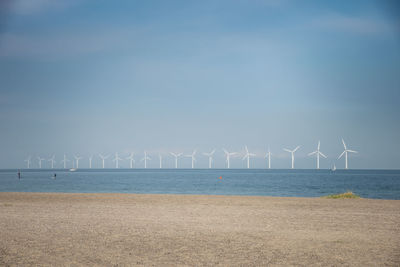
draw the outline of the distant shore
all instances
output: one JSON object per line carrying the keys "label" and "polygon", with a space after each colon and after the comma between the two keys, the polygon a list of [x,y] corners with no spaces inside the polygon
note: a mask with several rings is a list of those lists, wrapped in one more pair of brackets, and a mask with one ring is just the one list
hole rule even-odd
{"label": "distant shore", "polygon": [[192,265],[230,265],[345,265],[368,266],[385,265],[400,266],[400,200],[298,198],[237,196],[177,195],[40,193],[1,193],[0,195],[0,265],[155,265],[159,266]]}

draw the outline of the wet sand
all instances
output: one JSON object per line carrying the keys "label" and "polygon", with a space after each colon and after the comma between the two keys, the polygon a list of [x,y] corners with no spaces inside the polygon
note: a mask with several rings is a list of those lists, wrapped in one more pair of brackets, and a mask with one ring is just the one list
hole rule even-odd
{"label": "wet sand", "polygon": [[400,200],[344,199],[294,198],[226,196],[159,195],[113,194],[8,193],[0,193],[0,266],[15,265],[142,265],[147,266],[206,265],[210,266],[267,265],[322,265],[375,266],[379,265],[400,266]]}

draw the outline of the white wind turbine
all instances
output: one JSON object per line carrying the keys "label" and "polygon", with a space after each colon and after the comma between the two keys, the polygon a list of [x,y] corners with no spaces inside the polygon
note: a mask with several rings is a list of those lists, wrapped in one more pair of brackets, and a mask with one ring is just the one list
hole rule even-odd
{"label": "white wind turbine", "polygon": [[83,158],[78,155],[74,155],[74,157],[76,161],[76,169],[80,168],[79,167],[79,160]]}
{"label": "white wind turbine", "polygon": [[134,158],[134,154],[132,151],[129,156],[130,157],[125,158],[129,160],[130,164],[130,168],[132,169],[134,165],[135,161]]}
{"label": "white wind turbine", "polygon": [[42,168],[42,161],[46,159],[39,157],[41,156],[38,156],[39,166],[39,168]]}
{"label": "white wind turbine", "polygon": [[187,155],[184,156],[187,157],[191,158],[191,165],[193,170],[194,166],[194,162],[196,161],[195,157],[196,151],[195,149],[192,153],[193,154]]}
{"label": "white wind turbine", "polygon": [[178,168],[178,159],[181,155],[182,156],[183,153],[176,153],[170,152],[171,155],[175,157],[175,168]]}
{"label": "white wind turbine", "polygon": [[206,152],[202,154],[208,157],[209,159],[209,168],[212,168],[213,154],[215,153],[215,149],[211,151],[212,152],[206,153]]}
{"label": "white wind turbine", "polygon": [[66,154],[64,154],[64,157],[62,161],[61,161],[63,164],[65,170],[66,168],[66,164],[69,160],[66,158]]}
{"label": "white wind turbine", "polygon": [[93,155],[91,155],[88,157],[89,161],[89,167],[91,170],[92,166],[92,163]]}
{"label": "white wind turbine", "polygon": [[316,154],[317,156],[317,169],[320,169],[320,163],[319,165],[320,160],[320,156],[325,157],[323,158],[327,158],[327,156],[326,156],[321,152],[320,151],[320,141],[318,141],[318,143],[317,150],[308,154],[310,156]]}
{"label": "white wind turbine", "polygon": [[271,158],[272,152],[271,154],[270,149],[268,146],[268,151],[265,156],[265,158],[268,158],[268,169],[271,169]]}
{"label": "white wind turbine", "polygon": [[162,156],[160,152],[158,156],[159,156],[159,167],[161,170],[162,166]]}
{"label": "white wind turbine", "polygon": [[230,157],[233,156],[237,155],[239,153],[235,152],[229,152],[225,149],[222,150],[224,151],[226,158],[227,167],[229,170],[230,166]]}
{"label": "white wind turbine", "polygon": [[105,166],[105,158],[106,160],[109,156],[110,155],[105,155],[99,154],[99,156],[102,160],[102,167],[104,170]]}
{"label": "white wind turbine", "polygon": [[118,156],[118,152],[115,153],[115,158],[112,160],[116,162],[116,167],[118,170],[119,166],[119,161],[123,161],[121,160],[123,159]]}
{"label": "white wind turbine", "polygon": [[51,169],[55,168],[54,167],[55,159],[55,155],[53,155],[48,161],[52,162],[51,163]]}
{"label": "white wind turbine", "polygon": [[253,153],[249,153],[247,146],[246,144],[245,149],[246,153],[242,159],[243,160],[247,159],[247,168],[250,168],[250,158],[251,156],[255,156],[257,155]]}
{"label": "white wind turbine", "polygon": [[27,167],[29,170],[31,161],[31,156],[27,156],[29,157],[23,161],[27,162]]}
{"label": "white wind turbine", "polygon": [[347,149],[347,147],[343,139],[342,138],[343,147],[344,145],[344,150],[340,155],[338,158],[339,160],[343,155],[344,154],[345,156],[345,169],[348,169],[348,153],[359,153],[356,151]]}
{"label": "white wind turbine", "polygon": [[291,160],[292,158],[291,163],[291,169],[294,169],[294,154],[300,147],[301,146],[297,146],[294,150],[290,150],[285,148],[283,150],[288,152],[291,153]]}
{"label": "white wind turbine", "polygon": [[147,152],[145,150],[144,153],[144,158],[141,159],[141,161],[144,161],[144,168],[147,168],[147,160],[151,160],[151,158],[147,156]]}

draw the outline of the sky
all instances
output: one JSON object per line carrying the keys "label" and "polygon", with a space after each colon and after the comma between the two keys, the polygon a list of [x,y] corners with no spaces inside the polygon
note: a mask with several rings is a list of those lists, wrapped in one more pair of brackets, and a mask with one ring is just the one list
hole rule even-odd
{"label": "sky", "polygon": [[[222,148],[243,154],[245,144],[256,156],[251,162],[251,168],[266,168],[265,153],[270,146],[273,168],[290,168],[290,154],[282,149],[302,146],[296,153],[295,168],[315,168],[316,158],[308,156],[321,140],[321,151],[329,158],[321,160],[321,168],[344,167],[344,159],[336,159],[343,150],[342,137],[349,148],[360,152],[349,156],[349,167],[356,169],[400,169],[400,4],[396,1],[319,1],[269,0],[140,1],[38,0],[0,1],[0,168],[23,168],[28,155],[32,157],[32,167],[38,167],[37,156],[48,159],[55,153],[58,168],[64,152],[70,160],[74,154],[84,156],[78,166],[88,167],[88,156],[94,154],[93,167],[99,167],[101,163],[97,153],[113,154],[117,151],[124,160],[119,165],[128,168],[128,152],[136,152],[136,167],[143,167],[142,157],[145,149],[150,156],[149,167],[158,167],[158,152],[164,156],[164,167],[174,167],[174,160],[169,151],[189,154],[197,148],[197,167],[206,168],[208,158],[201,153],[216,149],[214,167],[226,167]],[[247,165],[240,156],[231,159],[231,167],[242,168]],[[181,158],[180,167],[190,167],[190,158]],[[112,168],[115,164],[109,159],[105,165]],[[42,166],[49,167],[49,162],[45,161]]]}

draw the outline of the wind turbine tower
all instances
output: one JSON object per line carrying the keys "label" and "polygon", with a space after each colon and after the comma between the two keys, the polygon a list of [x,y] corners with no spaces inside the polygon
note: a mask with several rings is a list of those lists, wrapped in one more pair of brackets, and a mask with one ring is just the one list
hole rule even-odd
{"label": "wind turbine tower", "polygon": [[294,169],[294,154],[300,147],[301,146],[297,146],[294,150],[290,150],[285,148],[283,150],[288,152],[291,153],[291,160],[292,158],[291,163],[291,169]]}
{"label": "wind turbine tower", "polygon": [[62,161],[61,161],[63,164],[64,169],[66,169],[66,164],[69,160],[66,158],[66,154],[64,154],[64,157]]}
{"label": "wind turbine tower", "polygon": [[115,158],[112,160],[116,162],[116,167],[118,170],[119,166],[119,161],[123,161],[121,160],[123,159],[118,156],[118,152],[115,153]]}
{"label": "wind turbine tower", "polygon": [[147,156],[147,152],[145,150],[144,153],[144,158],[141,159],[141,161],[144,161],[144,168],[147,168],[147,160],[151,160],[151,158]]}
{"label": "wind turbine tower", "polygon": [[76,161],[76,169],[80,168],[79,167],[79,160],[83,158],[78,155],[74,155],[74,157]]}
{"label": "wind turbine tower", "polygon": [[93,155],[91,155],[88,157],[89,161],[89,167],[91,170],[92,166],[92,163]]}
{"label": "wind turbine tower", "polygon": [[134,165],[135,161],[134,158],[134,154],[132,151],[129,156],[130,157],[125,158],[129,160],[130,164],[130,168],[132,169]]}
{"label": "wind turbine tower", "polygon": [[48,161],[52,162],[51,163],[51,169],[55,168],[54,167],[55,159],[55,155],[53,155]]}
{"label": "wind turbine tower", "polygon": [[29,169],[30,168],[31,156],[28,157],[28,158],[23,161],[27,162],[27,168]]}
{"label": "wind turbine tower", "polygon": [[39,157],[41,156],[38,156],[39,166],[39,168],[42,168],[42,161],[46,159]]}
{"label": "wind turbine tower", "polygon": [[196,160],[195,158],[196,150],[194,150],[192,154],[188,155],[185,155],[185,157],[187,157],[191,158],[191,165],[192,169],[194,168],[194,164]]}
{"label": "wind turbine tower", "polygon": [[320,160],[320,156],[325,157],[323,158],[327,158],[327,156],[326,156],[321,152],[320,151],[320,141],[318,141],[318,143],[317,150],[308,154],[310,156],[311,156],[315,154],[317,155],[317,169],[320,169],[320,163],[319,165]]}
{"label": "wind turbine tower", "polygon": [[247,159],[247,168],[250,168],[250,158],[251,156],[255,156],[257,155],[253,153],[249,153],[249,151],[247,147],[247,144],[245,147],[245,152],[246,150],[245,156],[241,159],[243,160]]}
{"label": "wind turbine tower", "polygon": [[159,167],[161,170],[162,166],[162,156],[160,152],[158,156],[159,156]]}
{"label": "wind turbine tower", "polygon": [[268,151],[265,156],[265,158],[268,158],[268,169],[271,169],[271,158],[272,152],[271,154],[270,149],[268,146]]}
{"label": "wind turbine tower", "polygon": [[353,150],[347,149],[347,147],[343,139],[342,138],[343,147],[344,145],[344,150],[340,155],[338,158],[339,160],[344,154],[345,156],[345,169],[348,169],[348,153],[358,153],[358,152]]}
{"label": "wind turbine tower", "polygon": [[109,156],[110,155],[105,155],[99,154],[99,156],[102,160],[102,167],[104,170],[105,166],[105,158],[106,160]]}
{"label": "wind turbine tower", "polygon": [[178,159],[181,155],[182,156],[183,153],[176,153],[170,152],[171,155],[175,157],[175,168],[178,168]]}
{"label": "wind turbine tower", "polygon": [[203,153],[203,155],[207,156],[209,159],[209,168],[212,168],[213,154],[215,153],[215,149],[210,152],[208,153]]}
{"label": "wind turbine tower", "polygon": [[229,152],[225,149],[222,150],[224,151],[226,158],[227,167],[229,170],[230,166],[230,157],[233,156],[237,155],[239,153],[235,152]]}

